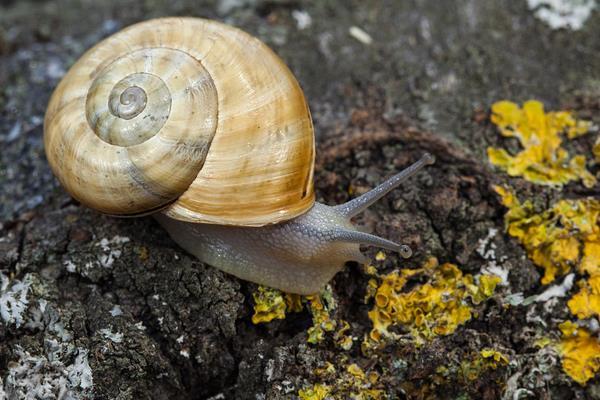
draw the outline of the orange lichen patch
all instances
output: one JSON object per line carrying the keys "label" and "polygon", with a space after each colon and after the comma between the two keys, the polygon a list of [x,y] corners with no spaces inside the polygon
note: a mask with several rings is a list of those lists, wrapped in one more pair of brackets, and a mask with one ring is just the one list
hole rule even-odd
{"label": "orange lichen patch", "polygon": [[[491,296],[496,286],[500,281],[499,277],[481,275],[478,282],[470,275],[464,275],[455,265],[447,263],[442,265],[438,265],[436,258],[431,258],[421,268],[413,270],[406,269],[383,276],[374,296],[374,307],[368,314],[373,323],[373,328],[369,335],[371,340],[378,342],[384,337],[393,338],[398,337],[388,328],[399,326],[409,331],[419,344],[425,339],[430,339],[438,335],[447,335],[453,333],[459,325],[463,324],[472,317],[472,310],[471,303],[476,304]],[[429,282],[418,286],[408,291],[404,290],[409,278],[417,274],[422,275],[429,278]]]}
{"label": "orange lichen patch", "polygon": [[591,276],[588,280],[582,280],[577,283],[581,288],[579,292],[572,297],[567,303],[571,313],[575,315],[580,319],[585,319],[600,315],[600,274]]}
{"label": "orange lichen patch", "polygon": [[592,335],[587,329],[579,327],[574,323],[569,320],[559,325],[563,336],[558,347],[562,355],[562,365],[565,372],[574,380],[580,384],[583,385],[597,373],[600,368],[600,340]]}
{"label": "orange lichen patch", "polygon": [[572,267],[577,266],[580,273],[586,273],[593,275],[600,273],[600,213],[600,201],[592,198],[577,200],[560,200],[547,210],[537,214],[530,200],[520,203],[511,191],[501,187],[495,187],[496,192],[501,196],[503,204],[509,209],[505,216],[505,221],[509,235],[517,238],[525,248],[530,259],[537,265],[545,269],[545,273],[541,283],[547,284],[553,281],[557,276],[561,276],[571,271]]}
{"label": "orange lichen patch", "polygon": [[573,180],[582,179],[585,186],[590,187],[595,185],[596,179],[585,167],[585,156],[580,155],[570,158],[568,152],[561,146],[562,140],[561,135],[566,133],[567,138],[571,139],[587,133],[592,125],[589,121],[577,121],[570,112],[545,112],[543,104],[535,100],[530,100],[524,103],[522,108],[512,102],[506,100],[493,103],[491,120],[499,129],[503,136],[517,138],[524,149],[514,156],[503,149],[488,147],[487,152],[491,163],[503,169],[511,176],[521,176],[527,180],[538,184],[551,185],[562,185]]}
{"label": "orange lichen patch", "polygon": [[[303,400],[327,399],[340,400],[352,399],[357,400],[382,400],[388,398],[384,391],[381,383],[379,374],[373,371],[365,372],[361,367],[354,363],[347,364],[344,362],[339,373],[332,364],[328,362],[325,368],[317,369],[316,374],[328,384],[319,383],[303,389],[299,391],[299,397]],[[320,395],[324,397],[316,397]]]}

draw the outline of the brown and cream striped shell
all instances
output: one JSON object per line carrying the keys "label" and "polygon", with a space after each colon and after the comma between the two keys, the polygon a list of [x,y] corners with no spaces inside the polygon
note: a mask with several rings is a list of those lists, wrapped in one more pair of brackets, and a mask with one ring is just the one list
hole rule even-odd
{"label": "brown and cream striped shell", "polygon": [[50,165],[64,187],[81,203],[105,213],[123,216],[145,214],[159,210],[172,218],[193,222],[248,226],[258,226],[288,220],[303,213],[313,205],[314,134],[309,109],[298,83],[285,64],[261,41],[235,28],[212,21],[194,18],[162,18],[133,25],[104,40],[91,49],[69,70],[52,95],[44,121],[44,143]]}

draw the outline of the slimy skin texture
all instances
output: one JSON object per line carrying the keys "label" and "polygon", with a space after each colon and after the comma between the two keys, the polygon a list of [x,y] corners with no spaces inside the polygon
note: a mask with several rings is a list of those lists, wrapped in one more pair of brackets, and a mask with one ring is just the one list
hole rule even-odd
{"label": "slimy skin texture", "polygon": [[341,227],[353,230],[352,224],[331,207],[317,203],[306,213],[290,221],[262,227],[239,227],[190,223],[171,219],[161,214],[155,217],[181,247],[201,260],[241,279],[251,281],[279,289],[285,292],[303,294],[311,294],[319,292],[324,286],[344,265],[348,261],[364,261],[365,257],[360,253],[359,244],[339,241],[334,238],[334,230]]}
{"label": "slimy skin texture", "polygon": [[306,295],[318,293],[348,261],[367,262],[366,257],[360,253],[359,244],[371,245],[399,252],[403,257],[410,257],[410,248],[358,230],[350,223],[351,218],[362,211],[417,172],[424,166],[434,162],[432,155],[425,154],[420,160],[367,193],[342,205],[332,207],[317,203],[306,213],[288,221],[261,227],[242,227],[193,223],[171,219],[162,213],[154,216],[178,245],[201,260],[241,279],[276,288],[286,292]]}

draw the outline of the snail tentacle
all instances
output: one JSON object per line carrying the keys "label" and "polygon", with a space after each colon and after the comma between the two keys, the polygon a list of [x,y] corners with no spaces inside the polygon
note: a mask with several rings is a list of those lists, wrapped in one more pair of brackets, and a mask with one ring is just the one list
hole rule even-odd
{"label": "snail tentacle", "polygon": [[402,257],[407,258],[411,256],[412,252],[408,246],[403,244],[399,244],[389,240],[364,232],[363,232],[341,228],[337,228],[330,233],[331,241],[337,241],[350,243],[354,243],[373,246],[393,251],[400,253]]}
{"label": "snail tentacle", "polygon": [[362,212],[378,200],[411,177],[417,174],[422,168],[435,162],[434,156],[429,153],[425,153],[419,160],[397,174],[388,179],[370,191],[360,196],[341,205],[335,206],[336,210],[346,217],[351,218]]}

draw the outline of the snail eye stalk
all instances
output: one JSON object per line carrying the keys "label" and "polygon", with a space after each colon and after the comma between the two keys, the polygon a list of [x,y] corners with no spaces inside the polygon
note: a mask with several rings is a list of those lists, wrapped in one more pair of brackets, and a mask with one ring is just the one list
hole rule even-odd
{"label": "snail eye stalk", "polygon": [[341,229],[337,229],[332,232],[332,241],[337,241],[349,243],[354,243],[373,246],[397,252],[404,258],[408,258],[412,255],[412,251],[408,245],[402,244],[398,244],[394,242],[368,233],[357,231]]}
{"label": "snail eye stalk", "polygon": [[428,165],[432,165],[435,161],[435,157],[429,153],[425,153],[419,160],[397,174],[391,177],[379,185],[368,192],[358,197],[343,204],[334,207],[339,213],[348,218],[352,218],[366,209],[378,200],[407,180],[418,173],[421,169]]}
{"label": "snail eye stalk", "polygon": [[[425,153],[419,160],[397,174],[388,179],[368,192],[358,197],[343,204],[333,207],[334,211],[348,220],[355,216],[366,209],[378,200],[417,173],[426,166],[433,164],[435,160],[434,156],[429,153]],[[355,243],[374,246],[398,252],[404,258],[408,258],[412,256],[412,251],[408,245],[396,243],[380,237],[359,231],[342,228],[333,229],[332,235],[333,241]]]}

